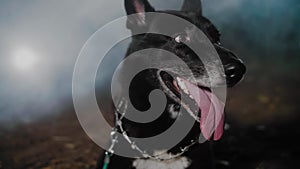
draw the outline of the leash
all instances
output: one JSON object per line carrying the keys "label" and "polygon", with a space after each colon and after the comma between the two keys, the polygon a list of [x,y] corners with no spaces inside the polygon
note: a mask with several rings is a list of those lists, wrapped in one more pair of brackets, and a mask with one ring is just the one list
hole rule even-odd
{"label": "leash", "polygon": [[107,153],[109,152],[105,152],[104,164],[103,165],[102,169],[108,169],[109,163],[110,163],[110,159],[112,155],[113,154]]}

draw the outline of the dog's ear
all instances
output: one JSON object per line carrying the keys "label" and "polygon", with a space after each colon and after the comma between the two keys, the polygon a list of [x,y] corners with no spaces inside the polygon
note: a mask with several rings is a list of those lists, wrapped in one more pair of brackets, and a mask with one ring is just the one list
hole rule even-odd
{"label": "dog's ear", "polygon": [[142,27],[146,25],[146,19],[145,12],[155,12],[155,10],[150,4],[147,0],[125,0],[125,7],[127,15],[136,14],[136,15],[128,17],[127,22],[127,28],[132,29],[134,28],[132,27]]}
{"label": "dog's ear", "polygon": [[202,15],[202,5],[201,0],[184,0],[181,10],[181,11],[188,12],[194,12],[200,15]]}

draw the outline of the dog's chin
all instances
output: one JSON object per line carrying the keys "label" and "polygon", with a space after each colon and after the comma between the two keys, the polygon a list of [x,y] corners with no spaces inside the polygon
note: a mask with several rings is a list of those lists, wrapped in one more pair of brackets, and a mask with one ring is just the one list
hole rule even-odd
{"label": "dog's chin", "polygon": [[175,102],[180,105],[196,120],[200,123],[200,129],[203,136],[208,140],[213,136],[213,140],[219,140],[223,134],[224,116],[224,103],[215,95],[211,91],[209,87],[196,84],[190,82],[184,78],[176,76],[172,76],[166,72],[162,71],[158,74],[161,87],[165,94]]}

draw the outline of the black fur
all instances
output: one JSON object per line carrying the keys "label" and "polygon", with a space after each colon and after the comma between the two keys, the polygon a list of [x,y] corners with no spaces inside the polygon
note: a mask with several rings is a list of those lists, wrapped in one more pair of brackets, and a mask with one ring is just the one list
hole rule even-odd
{"label": "black fur", "polygon": [[[210,21],[202,15],[201,2],[196,0],[186,0],[181,11],[155,11],[159,12],[171,14],[185,19],[194,24],[204,32],[214,46],[219,55],[224,66],[226,77],[227,86],[232,86],[239,82],[243,76],[246,69],[244,65],[238,57],[234,53],[220,45],[220,33]],[[204,71],[203,64],[197,57],[186,45],[177,42],[171,37],[153,34],[143,34],[132,37],[132,41],[125,57],[139,50],[150,48],[157,48],[169,51],[180,57],[189,67],[197,78],[204,78],[206,72]],[[132,80],[129,91],[131,102],[137,110],[144,111],[150,108],[150,104],[148,100],[149,94],[153,89],[161,89],[161,85],[157,78],[157,69],[149,69],[141,72]],[[133,32],[138,31],[135,29],[149,29],[149,27],[158,27],[162,21],[158,18],[153,18],[148,22],[145,12],[154,12],[155,10],[147,0],[125,0],[125,7],[128,15],[136,13],[139,13],[137,17],[128,19],[127,24],[127,28]],[[123,121],[124,127],[128,132],[129,136],[140,138],[154,136],[164,131],[173,124],[174,119],[170,118],[169,115],[168,109],[166,109],[159,118],[152,122],[145,124],[136,123],[125,119]],[[193,146],[193,147],[183,155],[187,157],[193,161],[189,169],[211,168],[211,153],[209,150],[209,142]],[[109,169],[128,169],[132,168],[132,161],[135,159],[126,158],[115,155],[113,155],[109,165]],[[199,125],[195,123],[195,125],[187,136],[175,147],[168,152],[177,153],[178,151],[178,147],[183,147],[188,144],[189,144],[190,140],[198,137],[200,132]],[[174,36],[176,34],[182,35],[185,38],[193,34],[194,29],[185,29],[185,32],[174,32]],[[168,97],[168,105],[173,104],[179,110],[180,104]],[[177,72],[181,71],[180,68],[172,63],[173,71]],[[103,162],[103,158],[100,158],[98,168],[101,169]],[[198,5],[192,4],[192,2],[198,2]]]}

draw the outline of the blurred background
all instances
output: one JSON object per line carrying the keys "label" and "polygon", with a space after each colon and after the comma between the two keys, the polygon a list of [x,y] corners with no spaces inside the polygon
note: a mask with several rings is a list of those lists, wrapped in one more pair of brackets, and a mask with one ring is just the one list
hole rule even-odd
{"label": "blurred background", "polygon": [[[75,63],[81,48],[91,35],[101,27],[112,20],[125,15],[122,0],[117,1],[91,0],[87,1],[71,0],[58,1],[16,0],[0,0],[0,7],[0,144],[0,168],[11,169],[44,168],[42,169],[94,168],[100,149],[85,135],[76,118],[72,103],[72,75]],[[242,58],[247,66],[248,70],[244,81],[234,88],[229,90],[227,102],[227,130],[222,140],[214,143],[216,163],[221,167],[255,169],[280,169],[299,168],[300,152],[300,137],[299,114],[300,106],[298,102],[300,81],[299,77],[300,51],[300,0],[203,0],[203,13],[220,29],[223,44]],[[150,0],[153,6],[160,10],[171,9],[179,9],[183,0]],[[110,55],[119,60],[124,56],[126,47]],[[101,90],[102,77],[98,84]]]}

